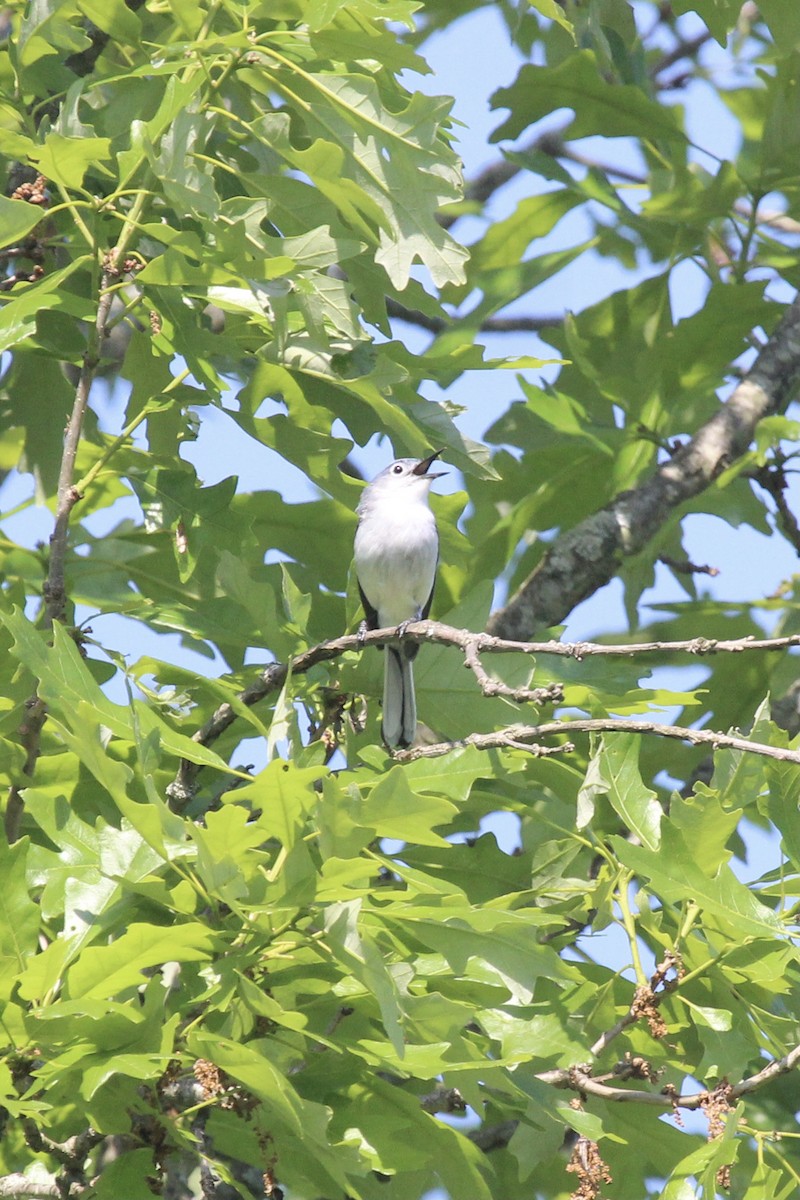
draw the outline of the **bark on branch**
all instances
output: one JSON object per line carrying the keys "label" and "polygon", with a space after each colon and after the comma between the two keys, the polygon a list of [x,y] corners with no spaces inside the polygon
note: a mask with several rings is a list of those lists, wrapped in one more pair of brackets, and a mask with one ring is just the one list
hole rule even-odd
{"label": "bark on branch", "polygon": [[[553,754],[553,748],[542,747],[539,739],[581,733],[624,732],[656,736],[688,743],[692,745],[705,745],[715,749],[731,749],[800,765],[800,751],[751,741],[744,737],[704,729],[699,730],[647,721],[610,718],[554,721],[533,725],[514,724],[490,733],[474,733],[458,740],[419,746],[393,754],[399,762],[410,762],[420,758],[439,757],[453,750],[471,746],[480,750],[501,749],[521,749],[537,756]],[[575,749],[571,742],[560,750]]]}
{"label": "bark on branch", "polygon": [[534,629],[561,623],[574,607],[612,579],[621,559],[640,552],[678,508],[710,486],[718,475],[747,451],[759,420],[785,410],[800,379],[800,299],[798,295],[730,398],[677,453],[635,488],[616,496],[609,504],[557,538],[552,547],[507,604],[492,615],[488,624],[489,633],[512,639],[526,639]]}
{"label": "bark on branch", "polygon": [[62,1200],[83,1195],[89,1190],[87,1185],[74,1183],[65,1188],[60,1180],[54,1175],[32,1177],[19,1172],[0,1177],[0,1197],[15,1200]]}
{"label": "bark on branch", "polygon": [[[611,645],[587,642],[563,643],[553,639],[539,642],[515,641],[427,620],[406,625],[404,636],[407,640],[453,646],[463,652],[465,664],[485,695],[503,695],[520,702],[530,702],[537,705],[558,703],[561,697],[558,685],[536,688],[511,688],[488,674],[481,662],[481,655],[519,653],[527,656],[546,655],[579,660],[592,656],[633,658],[641,655],[687,653],[698,657],[718,653],[775,652],[800,646],[800,635],[769,639],[718,640],[699,638],[672,642],[657,641]],[[321,662],[334,660],[347,652],[396,640],[396,629],[387,629],[343,636],[314,646],[294,657],[289,663],[270,663],[236,699],[247,708],[280,691],[289,676],[300,676]],[[752,742],[722,734],[634,722],[637,732],[648,732],[691,741],[744,748],[757,753]],[[200,765],[184,759],[167,793],[174,807],[181,810],[195,795]],[[210,746],[237,720],[235,706],[225,701],[193,736],[193,740],[202,746]],[[528,732],[515,739],[511,731],[532,728],[519,726],[488,735],[473,735],[486,739],[506,737],[502,744],[508,746],[510,738],[526,750],[532,749]],[[462,743],[446,743],[424,749],[427,754],[441,754],[469,741]],[[557,723],[561,733],[579,732],[577,722]],[[621,732],[624,725],[609,718],[608,725]],[[565,751],[565,746],[547,751],[539,746],[537,753]],[[537,726],[535,732],[541,733],[545,727]],[[780,755],[795,753],[783,750]]]}
{"label": "bark on branch", "polygon": [[[536,1078],[552,1087],[574,1091],[581,1095],[616,1103],[630,1103],[670,1110],[682,1109],[692,1111],[704,1108],[712,1097],[714,1089],[707,1089],[692,1093],[676,1093],[669,1089],[655,1091],[611,1085],[593,1075],[588,1064],[538,1073]],[[727,1099],[732,1102],[759,1089],[778,1077],[796,1070],[800,1063],[800,1046],[796,1046],[781,1058],[774,1060],[757,1073],[742,1080],[727,1090]],[[518,1127],[519,1121],[511,1120],[492,1126],[485,1125],[467,1134],[480,1149],[487,1152],[505,1147]]]}
{"label": "bark on branch", "polygon": [[65,566],[67,552],[70,517],[73,509],[81,497],[73,483],[76,460],[92,383],[102,355],[103,342],[106,335],[106,325],[113,295],[109,288],[110,276],[108,268],[104,268],[101,279],[97,313],[77,382],[72,412],[66,430],[58,483],[56,516],[50,540],[50,553],[48,573],[43,590],[46,603],[45,623],[48,628],[56,621],[63,621],[66,603]]}
{"label": "bark on branch", "polygon": [[[688,1110],[700,1109],[709,1100],[710,1090],[676,1095],[670,1091],[649,1092],[642,1089],[632,1089],[609,1085],[592,1076],[587,1067],[573,1067],[553,1070],[537,1074],[538,1079],[557,1088],[568,1089],[614,1102],[638,1103],[669,1109],[681,1108]],[[752,1076],[746,1078],[730,1088],[728,1095],[732,1101],[753,1092],[775,1079],[796,1069],[800,1063],[800,1046],[796,1046],[782,1058],[774,1061]]]}

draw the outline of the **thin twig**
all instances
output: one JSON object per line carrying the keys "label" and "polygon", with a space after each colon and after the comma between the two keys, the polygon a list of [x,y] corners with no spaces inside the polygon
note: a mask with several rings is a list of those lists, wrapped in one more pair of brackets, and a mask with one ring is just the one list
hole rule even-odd
{"label": "thin twig", "polygon": [[[708,1090],[684,1094],[674,1094],[670,1091],[650,1092],[644,1090],[610,1086],[591,1075],[584,1065],[568,1068],[556,1069],[536,1074],[539,1080],[557,1088],[568,1089],[614,1102],[631,1102],[671,1109],[681,1108],[691,1110],[701,1108],[707,1101],[710,1094]],[[800,1044],[780,1059],[772,1062],[755,1074],[732,1086],[729,1093],[730,1099],[736,1099],[757,1090],[773,1080],[794,1070],[800,1063]]]}
{"label": "thin twig", "polygon": [[572,735],[579,732],[628,732],[640,735],[650,735],[687,742],[693,745],[707,745],[717,749],[731,749],[800,765],[800,752],[749,740],[743,737],[706,730],[698,730],[653,722],[611,718],[555,721],[533,726],[513,725],[495,732],[483,734],[473,733],[461,739],[420,746],[394,753],[396,761],[409,762],[422,758],[438,757],[459,749],[471,746],[483,751],[510,747],[523,749],[535,755],[541,755],[543,749],[539,744],[539,739],[561,735]]}
{"label": "thin twig", "polygon": [[719,568],[715,566],[696,564],[688,560],[677,560],[663,554],[659,556],[658,561],[669,567],[675,573],[689,576],[697,574],[704,574],[714,578],[719,575]]}
{"label": "thin twig", "polygon": [[485,696],[503,696],[518,702],[529,702],[539,705],[547,703],[560,703],[563,699],[563,687],[559,684],[551,684],[541,688],[512,687],[492,677],[487,673],[480,660],[480,646],[477,638],[469,641],[464,649],[465,665],[471,670]]}
{"label": "thin twig", "polygon": [[778,457],[774,464],[765,465],[752,471],[750,476],[773,498],[779,522],[784,534],[800,556],[800,526],[787,501],[786,494],[788,480],[784,467],[786,461]]}
{"label": "thin twig", "polygon": [[700,49],[712,39],[712,33],[705,29],[692,37],[680,39],[651,69],[649,73],[651,79],[657,81],[659,75],[685,58],[694,58]]}
{"label": "thin twig", "polygon": [[46,603],[45,623],[48,628],[56,621],[63,621],[66,604],[65,566],[70,516],[75,505],[81,498],[81,494],[73,485],[75,463],[92,382],[101,358],[107,320],[112,300],[112,293],[109,288],[109,268],[104,266],[101,276],[99,298],[96,319],[77,382],[72,412],[66,430],[58,483],[56,517],[50,540],[50,556],[48,573],[43,590]]}
{"label": "thin twig", "polygon": [[593,1044],[590,1048],[589,1053],[594,1058],[600,1055],[612,1041],[616,1039],[626,1028],[640,1020],[640,1014],[633,1003],[627,1013],[617,1021],[615,1025],[604,1031]]}
{"label": "thin twig", "polygon": [[[538,316],[526,315],[511,317],[494,316],[484,319],[477,327],[477,331],[485,333],[539,332],[545,329],[562,327],[564,320],[564,313]],[[469,315],[463,316],[443,317],[424,313],[419,310],[407,307],[391,297],[386,297],[386,313],[391,317],[427,330],[432,333],[437,334],[462,326],[469,323]]]}
{"label": "thin twig", "polygon": [[[562,136],[569,126],[563,124],[561,128],[540,134],[528,141],[514,154],[513,158],[499,158],[490,163],[475,175],[467,184],[465,191],[465,200],[485,204],[493,194],[517,176],[523,169],[522,163],[525,158],[539,152],[554,158],[561,156],[564,146]],[[442,218],[441,224],[448,229],[458,218],[457,214]]]}
{"label": "thin twig", "polygon": [[[553,1087],[566,1088],[583,1096],[592,1096],[618,1104],[646,1104],[662,1109],[702,1109],[709,1099],[711,1090],[678,1094],[666,1088],[659,1092],[646,1092],[641,1088],[616,1087],[608,1085],[595,1075],[591,1075],[587,1066],[542,1070],[535,1078]],[[735,1100],[790,1072],[800,1065],[800,1044],[787,1054],[730,1088],[727,1098]],[[502,1124],[475,1129],[469,1136],[482,1151],[496,1150],[508,1144],[519,1122],[507,1121]]]}

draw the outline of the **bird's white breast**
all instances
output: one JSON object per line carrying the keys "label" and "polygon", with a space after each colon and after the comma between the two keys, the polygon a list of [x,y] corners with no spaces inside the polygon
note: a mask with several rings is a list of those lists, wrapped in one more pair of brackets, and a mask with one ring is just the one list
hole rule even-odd
{"label": "bird's white breast", "polygon": [[396,626],[406,621],[416,619],[432,592],[438,555],[438,538],[433,514],[425,501],[388,495],[373,502],[358,527],[355,542],[356,569],[361,587],[370,603],[377,610],[380,627]]}

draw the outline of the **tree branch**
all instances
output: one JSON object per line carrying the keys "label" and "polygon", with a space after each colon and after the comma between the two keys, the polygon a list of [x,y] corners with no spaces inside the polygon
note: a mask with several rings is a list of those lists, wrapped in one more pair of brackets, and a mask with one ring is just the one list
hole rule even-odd
{"label": "tree branch", "polygon": [[694,59],[701,48],[712,39],[712,35],[706,28],[692,37],[680,38],[672,48],[664,54],[658,62],[654,64],[649,73],[651,80],[663,87],[668,87],[672,84],[661,84],[658,78],[662,73],[685,58]]}
{"label": "tree branch", "polygon": [[[519,702],[558,703],[561,698],[560,684],[552,684],[540,689],[513,688],[488,675],[480,662],[480,654],[548,655],[579,660],[591,656],[632,658],[640,655],[685,653],[702,656],[718,653],[773,652],[800,646],[800,634],[778,638],[718,640],[700,638],[671,642],[647,642],[611,645],[587,642],[563,643],[553,639],[540,642],[515,641],[480,632],[456,628],[437,621],[427,620],[408,624],[403,635],[409,641],[453,646],[463,651],[465,661],[485,695],[504,695]],[[319,644],[295,656],[287,663],[270,663],[256,679],[236,697],[239,703],[248,707],[281,690],[289,676],[303,675],[319,663],[336,659],[348,651],[360,651],[364,646],[381,645],[397,640],[397,630],[392,628],[342,636]],[[181,809],[193,799],[201,766],[184,759],[167,793],[175,808]],[[193,740],[204,747],[213,744],[237,719],[235,706],[225,701],[193,736]],[[722,746],[722,734],[628,721],[635,730]],[[539,732],[550,727],[511,726],[497,734],[471,735],[484,738],[504,738],[503,745],[528,742],[528,735],[520,736],[519,730],[533,729]],[[424,748],[425,752],[442,754],[471,740],[443,744]],[[553,723],[562,734],[580,731],[579,722]],[[727,746],[737,741],[737,747],[758,753],[746,739],[728,739]],[[609,719],[609,728],[619,732],[627,723]],[[538,748],[538,754],[567,751],[565,746],[552,749]]]}
{"label": "tree branch", "polygon": [[734,1085],[731,1090],[731,1097],[736,1099],[758,1089],[772,1080],[790,1072],[800,1065],[800,1044],[778,1060],[774,1060],[754,1075],[741,1081],[738,1085]]}
{"label": "tree branch", "polygon": [[[609,1085],[592,1076],[585,1065],[548,1071],[537,1074],[539,1080],[557,1088],[568,1089],[614,1102],[631,1102],[671,1109],[681,1108],[689,1110],[699,1109],[706,1103],[711,1093],[708,1089],[696,1093],[674,1094],[670,1091],[652,1092]],[[757,1090],[774,1079],[793,1071],[800,1063],[800,1044],[780,1059],[772,1062],[760,1071],[730,1088],[729,1097],[733,1100]]]}
{"label": "tree branch", "polygon": [[[710,1090],[678,1096],[671,1087],[656,1093],[608,1085],[607,1080],[615,1078],[656,1078],[646,1059],[627,1057],[609,1073],[599,1075],[592,1072],[591,1066],[581,1065],[539,1073],[537,1078],[556,1087],[567,1088],[615,1102],[636,1102],[667,1107],[695,1109],[705,1106],[712,1094]],[[629,1010],[613,1027],[600,1035],[589,1051],[593,1058],[602,1052],[623,1030],[646,1015],[653,1031],[652,1014],[663,999],[677,988],[684,971],[679,955],[675,952],[668,952],[645,987],[637,988]],[[800,1044],[781,1058],[770,1063],[756,1073],[728,1089],[728,1099],[736,1099],[758,1089],[774,1079],[795,1069],[800,1063]]]}
{"label": "tree branch", "polygon": [[[610,1085],[592,1074],[586,1065],[540,1072],[535,1078],[556,1088],[572,1090],[584,1096],[591,1096],[614,1103],[633,1103],[673,1110],[682,1109],[693,1111],[705,1107],[712,1095],[712,1088],[695,1093],[677,1094],[669,1088],[656,1092]],[[758,1072],[730,1088],[726,1094],[731,1102],[759,1089],[774,1079],[795,1070],[800,1064],[800,1044],[780,1059],[774,1061]],[[520,1123],[512,1120],[493,1126],[483,1126],[467,1134],[477,1146],[486,1152],[506,1146]]]}
{"label": "tree branch", "polygon": [[0,1177],[0,1197],[16,1200],[64,1200],[65,1198],[79,1197],[89,1190],[89,1185],[74,1183],[65,1188],[56,1175],[38,1175],[33,1177],[17,1172]]}
{"label": "tree branch", "polygon": [[109,287],[111,269],[107,265],[102,271],[96,319],[78,378],[72,412],[66,431],[58,483],[56,516],[53,532],[50,538],[50,556],[48,572],[43,591],[46,603],[45,621],[49,628],[55,620],[63,621],[66,603],[65,567],[70,515],[81,495],[73,485],[75,463],[92,382],[100,361],[107,320],[113,295]]}
{"label": "tree branch", "polygon": [[800,295],[790,305],[778,327],[728,400],[674,456],[636,487],[615,497],[609,504],[557,538],[545,556],[507,604],[489,619],[489,632],[508,638],[523,638],[536,627],[560,624],[576,605],[607,583],[615,575],[620,558],[634,555],[643,549],[677,508],[707,488],[722,471],[747,451],[759,419],[785,410],[800,378]]}
{"label": "tree branch", "polygon": [[[641,1078],[653,1077],[647,1060],[625,1058],[612,1072],[601,1075],[593,1074],[590,1065],[583,1064],[536,1073],[536,1079],[556,1088],[575,1091],[582,1096],[591,1096],[614,1103],[635,1103],[667,1109],[697,1110],[705,1107],[713,1095],[713,1088],[693,1093],[679,1094],[669,1086],[657,1092],[630,1088],[607,1083],[608,1079]],[[753,1075],[728,1088],[727,1099],[734,1101],[759,1089],[775,1079],[796,1069],[800,1064],[800,1044],[781,1058],[773,1061]],[[467,1135],[485,1152],[506,1146],[518,1125],[518,1121],[509,1121],[493,1126],[483,1126]],[[595,1042],[590,1052],[594,1056],[602,1051],[620,1033],[643,1015],[634,1001],[629,1012]],[[653,994],[652,999],[656,1004],[667,992]]]}
{"label": "tree branch", "polygon": [[26,1143],[38,1154],[47,1154],[53,1157],[72,1172],[79,1172],[82,1168],[87,1156],[93,1148],[103,1142],[106,1135],[98,1132],[90,1127],[62,1142],[55,1141],[43,1133],[32,1118],[23,1120],[23,1130]]}
{"label": "tree branch", "polygon": [[[477,328],[479,332],[488,333],[536,332],[549,328],[556,328],[562,326],[564,319],[564,314],[550,314],[552,315],[507,317],[498,316],[486,318]],[[422,328],[434,334],[438,334],[469,322],[469,316],[448,318],[431,315],[407,307],[391,297],[386,297],[386,313],[391,317]]]}
{"label": "tree branch", "polygon": [[483,734],[471,734],[462,739],[420,746],[395,752],[393,756],[399,762],[410,762],[420,758],[439,757],[455,749],[472,746],[480,750],[504,748],[524,749],[536,756],[546,752],[538,743],[538,739],[581,732],[629,732],[641,735],[651,735],[687,742],[693,745],[708,745],[715,749],[733,749],[800,765],[800,751],[755,742],[739,736],[724,734],[709,730],[698,730],[653,722],[611,718],[598,719],[568,719],[535,725],[511,725],[495,732]]}
{"label": "tree branch", "polygon": [[[65,569],[71,512],[82,495],[73,485],[75,464],[92,383],[101,358],[107,320],[113,294],[108,285],[113,268],[109,262],[101,272],[97,312],[77,382],[72,412],[66,429],[58,482],[56,514],[51,540],[47,575],[43,585],[44,609],[44,627],[50,629],[55,621],[63,621],[66,607]],[[21,772],[28,778],[33,776],[40,749],[40,734],[46,718],[45,707],[36,691],[26,703],[26,714],[20,729],[20,736],[27,753]],[[17,840],[23,809],[20,784],[13,784],[9,791],[4,820],[5,833],[9,844]]]}

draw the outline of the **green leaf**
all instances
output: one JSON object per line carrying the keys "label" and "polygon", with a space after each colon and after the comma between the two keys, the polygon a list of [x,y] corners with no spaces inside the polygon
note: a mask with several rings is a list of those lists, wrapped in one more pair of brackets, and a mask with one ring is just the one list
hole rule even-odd
{"label": "green leaf", "polygon": [[0,244],[5,247],[13,245],[21,240],[42,221],[44,214],[42,209],[35,205],[19,199],[9,199],[5,197],[0,197]]}
{"label": "green leaf", "polygon": [[[800,10],[795,6],[785,6],[778,0],[760,0],[758,12],[767,24],[772,35],[776,50],[780,52],[796,47],[800,39]],[[735,10],[735,3],[731,2],[733,17],[730,28],[734,28],[739,17]],[[720,40],[720,44],[724,44],[724,40]]]}
{"label": "green leaf", "polygon": [[770,762],[766,769],[769,782],[767,798],[767,813],[781,836],[784,849],[796,870],[800,869],[800,779],[797,771],[790,763]]}
{"label": "green leaf", "polygon": [[472,959],[473,977],[480,978],[487,963],[492,969],[491,978],[502,981],[516,999],[528,1002],[537,978],[564,979],[570,977],[570,969],[562,963],[550,946],[537,945],[534,939],[539,919],[529,911],[517,913],[497,911],[490,909],[461,909],[450,916],[446,908],[438,909],[397,905],[385,918],[387,924],[405,923],[422,942],[443,955],[458,975],[466,974]]}
{"label": "green leaf", "polygon": [[434,832],[434,827],[449,825],[457,811],[455,805],[440,796],[423,795],[413,790],[402,766],[395,766],[388,771],[369,793],[358,811],[359,821],[376,832],[379,837],[393,838],[421,845],[439,846],[447,844],[442,836]]}
{"label": "green leaf", "polygon": [[455,750],[444,758],[422,758],[404,766],[405,778],[414,791],[444,796],[457,803],[466,800],[475,781],[487,775],[487,763],[485,754],[473,747],[467,746]]}
{"label": "green leaf", "polygon": [[233,906],[247,896],[252,875],[263,862],[264,855],[253,852],[263,846],[264,832],[251,819],[247,808],[239,805],[227,805],[218,812],[207,813],[205,827],[196,826],[191,829],[191,835],[198,848],[196,871],[207,892]]}
{"label": "green leaf", "polygon": [[111,158],[110,139],[97,137],[66,137],[54,131],[48,134],[43,144],[30,151],[28,156],[36,165],[43,175],[68,189],[79,189],[88,170],[100,163],[108,162]]}
{"label": "green leaf", "polygon": [[97,27],[113,37],[117,41],[137,42],[141,34],[142,25],[139,16],[127,6],[123,0],[78,0],[79,8]]}
{"label": "green leaf", "polygon": [[[306,151],[294,151],[273,124],[262,133],[270,146],[307,174],[318,187],[345,211],[360,210],[370,219],[381,213],[376,261],[384,267],[394,286],[401,290],[407,285],[413,262],[423,262],[437,286],[462,281],[467,253],[434,219],[438,205],[458,198],[462,183],[457,160],[441,138],[440,127],[450,101],[414,94],[406,105],[391,111],[383,105],[374,81],[362,75],[306,74],[294,76],[289,83],[277,76],[274,82],[302,100],[310,133],[316,139]],[[352,181],[358,188],[343,189],[345,181]]]}
{"label": "green leaf", "polygon": [[325,931],[327,940],[334,953],[354,977],[359,980],[378,1003],[386,1032],[398,1057],[404,1058],[404,1032],[401,1022],[401,1010],[399,1001],[400,981],[403,975],[410,976],[410,970],[391,971],[373,940],[359,926],[358,920],[362,901],[354,900],[328,906],[325,911]]}
{"label": "green leaf", "polygon": [[800,87],[797,74],[800,63],[800,52],[796,51],[787,58],[779,61],[777,70],[768,83],[771,93],[771,101],[763,128],[761,144],[761,163],[764,188],[779,187],[782,181],[794,179],[796,174],[794,166],[800,145],[800,134],[798,130],[798,119],[800,115]]}
{"label": "green leaf", "polygon": [[718,1170],[734,1161],[737,1153],[736,1128],[739,1111],[735,1110],[726,1116],[724,1134],[697,1148],[688,1154],[674,1169],[662,1194],[663,1200],[689,1200],[689,1194],[695,1200],[697,1192],[689,1180],[693,1178],[701,1178],[703,1187],[702,1195],[712,1197],[716,1191],[716,1175]]}
{"label": "green leaf", "polygon": [[520,201],[511,215],[492,224],[481,239],[472,247],[468,272],[470,280],[487,272],[518,265],[531,242],[550,233],[561,219],[581,202],[580,197],[565,188],[540,195],[525,198]]}
{"label": "green leaf", "polygon": [[199,924],[180,924],[162,927],[134,922],[112,945],[86,948],[69,971],[68,984],[70,997],[109,997],[145,983],[144,970],[173,961],[182,962],[208,961],[218,945],[218,937],[213,931]]}
{"label": "green leaf", "polygon": [[7,297],[0,312],[0,351],[11,349],[34,333],[38,316],[44,309],[61,310],[73,316],[92,319],[92,307],[89,301],[80,301],[65,288],[67,280],[89,264],[89,257],[78,257],[60,270],[51,272],[36,282],[27,284],[17,284]]}
{"label": "green leaf", "polygon": [[18,39],[19,62],[24,66],[34,63],[43,56],[66,55],[71,52],[79,52],[87,48],[90,43],[83,29],[74,22],[74,10],[70,11],[71,6],[64,4],[63,0],[33,0],[27,7],[20,23]]}
{"label": "green leaf", "polygon": [[[710,875],[714,874],[720,865],[728,862],[731,856],[729,842],[742,817],[742,810],[738,808],[729,809],[718,792],[709,788],[701,782],[696,782],[692,795],[686,796],[673,795],[670,800],[669,811],[669,823],[680,832],[686,845],[692,847],[696,862],[701,869]],[[727,790],[735,797],[735,788]]]}
{"label": "green leaf", "polygon": [[334,1139],[328,1132],[332,1113],[324,1106],[304,1099],[257,1045],[242,1045],[226,1038],[197,1032],[189,1036],[192,1052],[213,1062],[242,1084],[259,1099],[265,1128],[282,1164],[282,1176],[290,1186],[314,1193],[327,1194],[351,1190],[341,1163],[349,1158],[356,1166],[355,1155],[342,1155]]}
{"label": "green leaf", "polygon": [[532,7],[542,14],[546,18],[555,22],[574,35],[574,29],[573,25],[567,18],[563,9],[556,0],[531,0]]}
{"label": "green leaf", "polygon": [[[133,741],[134,737],[131,718],[127,710],[111,702],[99,688],[69,634],[59,624],[54,627],[53,646],[48,646],[42,635],[18,612],[4,612],[0,609],[0,620],[14,636],[13,653],[40,682],[41,695],[78,738],[77,744],[88,746],[79,739],[83,729],[80,704],[85,703],[84,715],[92,714],[97,724],[104,724],[117,736]],[[218,755],[172,729],[158,714],[151,710],[145,719],[159,734],[163,748],[176,757],[214,767],[227,773],[231,770]]]}
{"label": "green leaf", "polygon": [[303,834],[308,814],[315,808],[318,799],[315,786],[326,773],[324,768],[313,767],[301,768],[277,758],[257,775],[253,781],[236,791],[236,800],[249,802],[258,810],[257,823],[263,835],[276,838],[286,850],[290,850]]}
{"label": "green leaf", "polygon": [[728,36],[735,28],[740,18],[741,6],[737,4],[737,0],[678,0],[673,9],[677,15],[690,12],[695,13],[704,21],[712,35],[722,47],[726,47]]}
{"label": "green leaf", "polygon": [[560,108],[572,108],[576,114],[565,135],[569,140],[599,134],[608,137],[637,136],[648,139],[684,139],[671,110],[647,98],[639,87],[609,82],[602,77],[592,51],[584,50],[567,56],[557,67],[524,65],[511,87],[498,89],[491,98],[492,108],[508,107],[512,114],[492,135],[493,141],[515,138],[529,126]]}
{"label": "green leaf", "polygon": [[29,846],[26,838],[10,846],[0,841],[0,877],[4,881],[0,894],[0,999],[8,1001],[18,976],[23,972],[27,961],[36,951],[39,928],[39,908],[29,894],[26,879],[26,869]]}
{"label": "green leaf", "polygon": [[398,1182],[404,1174],[413,1188],[415,1172],[424,1172],[416,1181],[416,1191],[408,1194],[408,1200],[423,1193],[428,1181],[441,1183],[447,1194],[454,1197],[470,1196],[478,1200],[489,1200],[492,1195],[486,1180],[487,1169],[486,1156],[462,1133],[422,1111],[418,1098],[376,1074],[369,1079],[368,1086],[353,1087],[350,1117],[370,1144],[376,1148],[380,1157],[378,1168],[397,1170],[402,1163],[402,1171],[397,1174]]}
{"label": "green leaf", "polygon": [[599,762],[598,769],[607,785],[609,802],[628,828],[649,849],[656,850],[659,844],[662,809],[656,798],[656,793],[644,786],[639,770],[639,751],[641,738],[634,734],[611,734],[603,734],[598,753]]}
{"label": "green leaf", "polygon": [[783,928],[780,919],[755,897],[745,885],[739,882],[727,865],[720,865],[713,876],[705,874],[696,861],[695,854],[682,838],[681,834],[667,822],[663,824],[661,848],[657,851],[632,845],[617,836],[611,839],[620,861],[641,876],[650,880],[656,893],[669,903],[680,904],[691,899],[736,941],[742,937],[782,936]]}
{"label": "green leaf", "polygon": [[[39,875],[49,864],[50,906],[63,914],[63,932],[30,961],[20,984],[20,995],[32,1001],[44,997],[55,987],[65,968],[87,944],[113,928],[113,915],[119,912],[118,903],[126,894],[126,884],[138,883],[162,865],[162,861],[134,830],[124,824],[121,829],[108,826],[98,818],[96,831],[68,817],[69,808],[35,792],[25,798],[34,817],[56,845],[64,845],[57,868],[46,861],[39,866]],[[57,904],[60,889],[63,898],[60,909]]]}
{"label": "green leaf", "polygon": [[152,1152],[146,1149],[128,1149],[115,1160],[106,1166],[93,1184],[93,1189],[98,1200],[116,1200],[123,1195],[129,1200],[151,1200],[152,1194],[149,1181],[152,1164]]}

